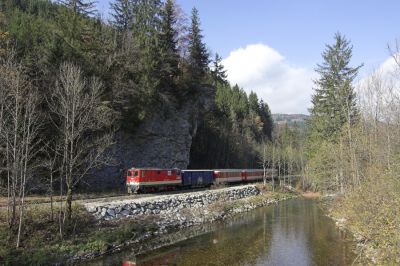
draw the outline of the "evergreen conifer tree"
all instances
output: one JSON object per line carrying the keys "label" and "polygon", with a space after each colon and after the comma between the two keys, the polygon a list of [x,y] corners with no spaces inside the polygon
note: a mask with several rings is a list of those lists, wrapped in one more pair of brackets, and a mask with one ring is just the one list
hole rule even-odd
{"label": "evergreen conifer tree", "polygon": [[128,30],[129,27],[132,22],[133,18],[133,10],[134,4],[132,0],[115,0],[114,2],[110,4],[112,10],[111,15],[113,18],[112,22],[115,27],[120,31],[124,31]]}
{"label": "evergreen conifer tree", "polygon": [[178,66],[179,62],[179,56],[177,46],[177,32],[175,28],[176,20],[174,6],[174,2],[171,0],[167,0],[163,9],[161,13],[161,27],[160,38],[161,60],[162,64],[160,69],[162,82],[166,83],[165,85],[171,86],[174,78],[179,74],[179,70]]}
{"label": "evergreen conifer tree", "polygon": [[161,27],[160,15],[161,11],[161,2],[158,0],[144,0],[137,2],[134,8],[134,22],[132,26],[135,41],[137,42],[140,52],[138,68],[138,86],[144,94],[146,99],[144,104],[148,107],[150,102],[154,101],[158,94],[160,86],[160,69],[161,61],[160,54],[159,31]]}
{"label": "evergreen conifer tree", "polygon": [[248,98],[249,98],[249,105],[250,111],[255,112],[253,113],[258,113],[260,109],[258,98],[257,94],[255,92],[251,91]]}
{"label": "evergreen conifer tree", "polygon": [[215,58],[213,62],[213,69],[211,72],[214,81],[219,82],[225,84],[227,84],[227,76],[226,71],[224,68],[224,67],[221,62],[222,60],[222,59],[217,52]]}
{"label": "evergreen conifer tree", "polygon": [[263,124],[263,134],[267,136],[269,140],[272,140],[273,122],[273,120],[271,112],[269,107],[268,104],[263,102],[263,100],[260,100],[259,107],[260,105],[260,116],[262,120]]}
{"label": "evergreen conifer tree", "polygon": [[312,102],[313,106],[310,111],[312,118],[312,128],[320,137],[335,137],[345,123],[348,122],[352,124],[357,118],[356,96],[352,84],[351,84],[357,75],[359,70],[362,66],[353,67],[349,66],[352,55],[352,47],[349,40],[344,36],[339,33],[335,33],[335,43],[332,45],[327,45],[326,50],[322,53],[323,63],[318,65],[316,71],[321,76],[315,82],[316,87],[314,95],[312,97]]}
{"label": "evergreen conifer tree", "polygon": [[198,83],[202,81],[206,74],[208,69],[209,57],[208,50],[207,52],[206,46],[202,39],[203,39],[203,35],[201,34],[199,14],[197,9],[193,7],[191,18],[191,25],[189,31],[189,69],[191,77],[193,83]]}
{"label": "evergreen conifer tree", "polygon": [[76,14],[79,14],[87,16],[93,16],[96,11],[95,7],[96,3],[95,1],[87,0],[59,0],[60,3],[65,6]]}

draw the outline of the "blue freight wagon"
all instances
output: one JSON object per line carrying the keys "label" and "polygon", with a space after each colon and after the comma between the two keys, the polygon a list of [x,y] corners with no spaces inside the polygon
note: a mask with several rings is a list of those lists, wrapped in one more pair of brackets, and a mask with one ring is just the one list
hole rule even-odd
{"label": "blue freight wagon", "polygon": [[210,170],[182,170],[181,172],[182,184],[185,187],[205,187],[210,186],[213,184],[214,178],[214,171]]}

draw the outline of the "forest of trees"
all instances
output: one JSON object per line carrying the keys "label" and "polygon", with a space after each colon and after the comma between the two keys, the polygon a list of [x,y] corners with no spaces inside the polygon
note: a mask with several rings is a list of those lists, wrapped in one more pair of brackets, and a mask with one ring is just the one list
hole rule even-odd
{"label": "forest of trees", "polygon": [[228,84],[220,56],[216,55],[214,60],[204,41],[199,14],[194,7],[188,19],[178,4],[171,0],[116,0],[111,3],[110,20],[101,19],[97,14],[95,1],[86,0],[64,0],[60,1],[40,0],[5,0],[0,2],[0,193],[9,199],[6,221],[11,233],[8,238],[18,248],[23,240],[25,207],[24,198],[33,190],[59,196],[64,203],[56,212],[51,204],[50,222],[57,221],[60,240],[70,233],[74,214],[72,204],[74,191],[79,183],[93,170],[112,161],[106,152],[113,143],[116,132],[122,131],[133,136],[139,125],[156,113],[163,112],[169,104],[178,110],[181,103],[200,94],[204,86],[213,88],[214,108],[202,119],[191,149],[191,167],[257,167],[260,161],[258,145],[271,139],[273,123],[268,105],[257,97],[255,93],[248,95],[241,88]]}
{"label": "forest of trees", "polygon": [[216,106],[214,112],[207,113],[199,128],[199,133],[192,145],[190,168],[207,168],[211,169],[222,168],[260,168],[261,166],[259,147],[262,143],[272,140],[273,123],[270,111],[268,105],[258,98],[256,94],[251,92],[248,96],[245,91],[238,86],[231,86],[227,83],[225,72],[220,63],[220,59],[218,55],[216,56],[212,73],[214,85],[216,89],[215,102]]}
{"label": "forest of trees", "polygon": [[322,53],[323,63],[317,66],[319,77],[315,82],[314,94],[312,99],[311,118],[308,124],[304,150],[307,162],[304,170],[307,183],[315,190],[331,193],[340,192],[343,196],[342,200],[335,206],[334,211],[337,216],[346,218],[351,229],[363,237],[365,243],[371,244],[378,252],[376,258],[381,265],[394,265],[399,263],[400,232],[398,226],[400,222],[399,209],[400,173],[399,162],[400,146],[399,137],[400,129],[399,125],[400,104],[399,77],[400,72],[399,49],[390,50],[395,66],[394,72],[384,78],[378,70],[358,82],[359,86],[355,87],[354,82],[361,66],[351,66],[352,46],[347,38],[338,32],[334,38],[334,44],[326,46],[326,50]]}
{"label": "forest of trees", "polygon": [[213,108],[201,118],[191,149],[189,168],[274,168],[281,184],[291,183],[289,176],[301,176],[299,184],[302,188],[344,195],[335,211],[349,219],[350,226],[354,226],[366,239],[382,250],[383,265],[399,257],[400,235],[398,227],[400,223],[398,212],[400,181],[400,96],[398,79],[400,72],[400,51],[396,49],[390,51],[396,66],[390,81],[377,71],[355,86],[361,66],[351,66],[353,48],[349,39],[339,33],[335,34],[333,44],[327,45],[322,54],[322,63],[315,68],[319,78],[315,80],[310,116],[305,129],[296,125],[281,125],[274,127],[268,104],[253,93],[248,94],[237,85],[229,84],[220,56],[211,54],[204,41],[199,12],[194,8],[188,18],[174,0],[113,0],[109,20],[102,19],[97,14],[95,2],[88,0],[1,0],[0,5],[0,195],[6,196],[8,200],[5,222],[8,236],[2,242],[19,248],[24,241],[25,196],[33,190],[60,197],[61,205],[56,208],[51,205],[48,222],[57,227],[57,236],[60,241],[72,234],[74,213],[72,203],[76,187],[92,170],[110,162],[106,152],[112,145],[117,131],[133,136],[139,125],[171,106],[178,110],[182,103],[201,94],[204,88],[212,88]]}

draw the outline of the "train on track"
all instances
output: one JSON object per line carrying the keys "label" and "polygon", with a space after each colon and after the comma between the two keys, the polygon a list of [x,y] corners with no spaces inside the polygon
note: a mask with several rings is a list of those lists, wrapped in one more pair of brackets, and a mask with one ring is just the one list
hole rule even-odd
{"label": "train on track", "polygon": [[[229,169],[207,170],[191,170],[169,169],[145,168],[132,168],[127,170],[126,175],[126,184],[128,193],[139,193],[154,192],[168,190],[187,189],[191,188],[208,187],[220,184],[229,184],[263,180],[264,176],[264,169]],[[267,179],[272,179],[272,169],[268,169],[265,174]]]}

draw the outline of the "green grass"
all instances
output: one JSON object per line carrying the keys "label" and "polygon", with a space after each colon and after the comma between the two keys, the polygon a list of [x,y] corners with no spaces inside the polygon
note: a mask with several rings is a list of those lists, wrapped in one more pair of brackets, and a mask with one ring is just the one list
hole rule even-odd
{"label": "green grass", "polygon": [[141,232],[154,230],[155,226],[151,221],[143,223],[137,223],[133,221],[123,220],[118,223],[114,222],[102,222],[96,221],[82,206],[74,205],[74,215],[72,223],[69,227],[66,227],[65,233],[61,239],[59,232],[58,221],[51,221],[49,210],[42,207],[34,207],[29,209],[26,214],[23,230],[21,247],[17,250],[15,247],[16,236],[14,232],[10,231],[7,225],[4,212],[0,214],[0,265],[37,265],[50,264],[64,261],[74,255],[94,252],[101,253],[107,251],[111,247],[122,243],[137,236]]}

